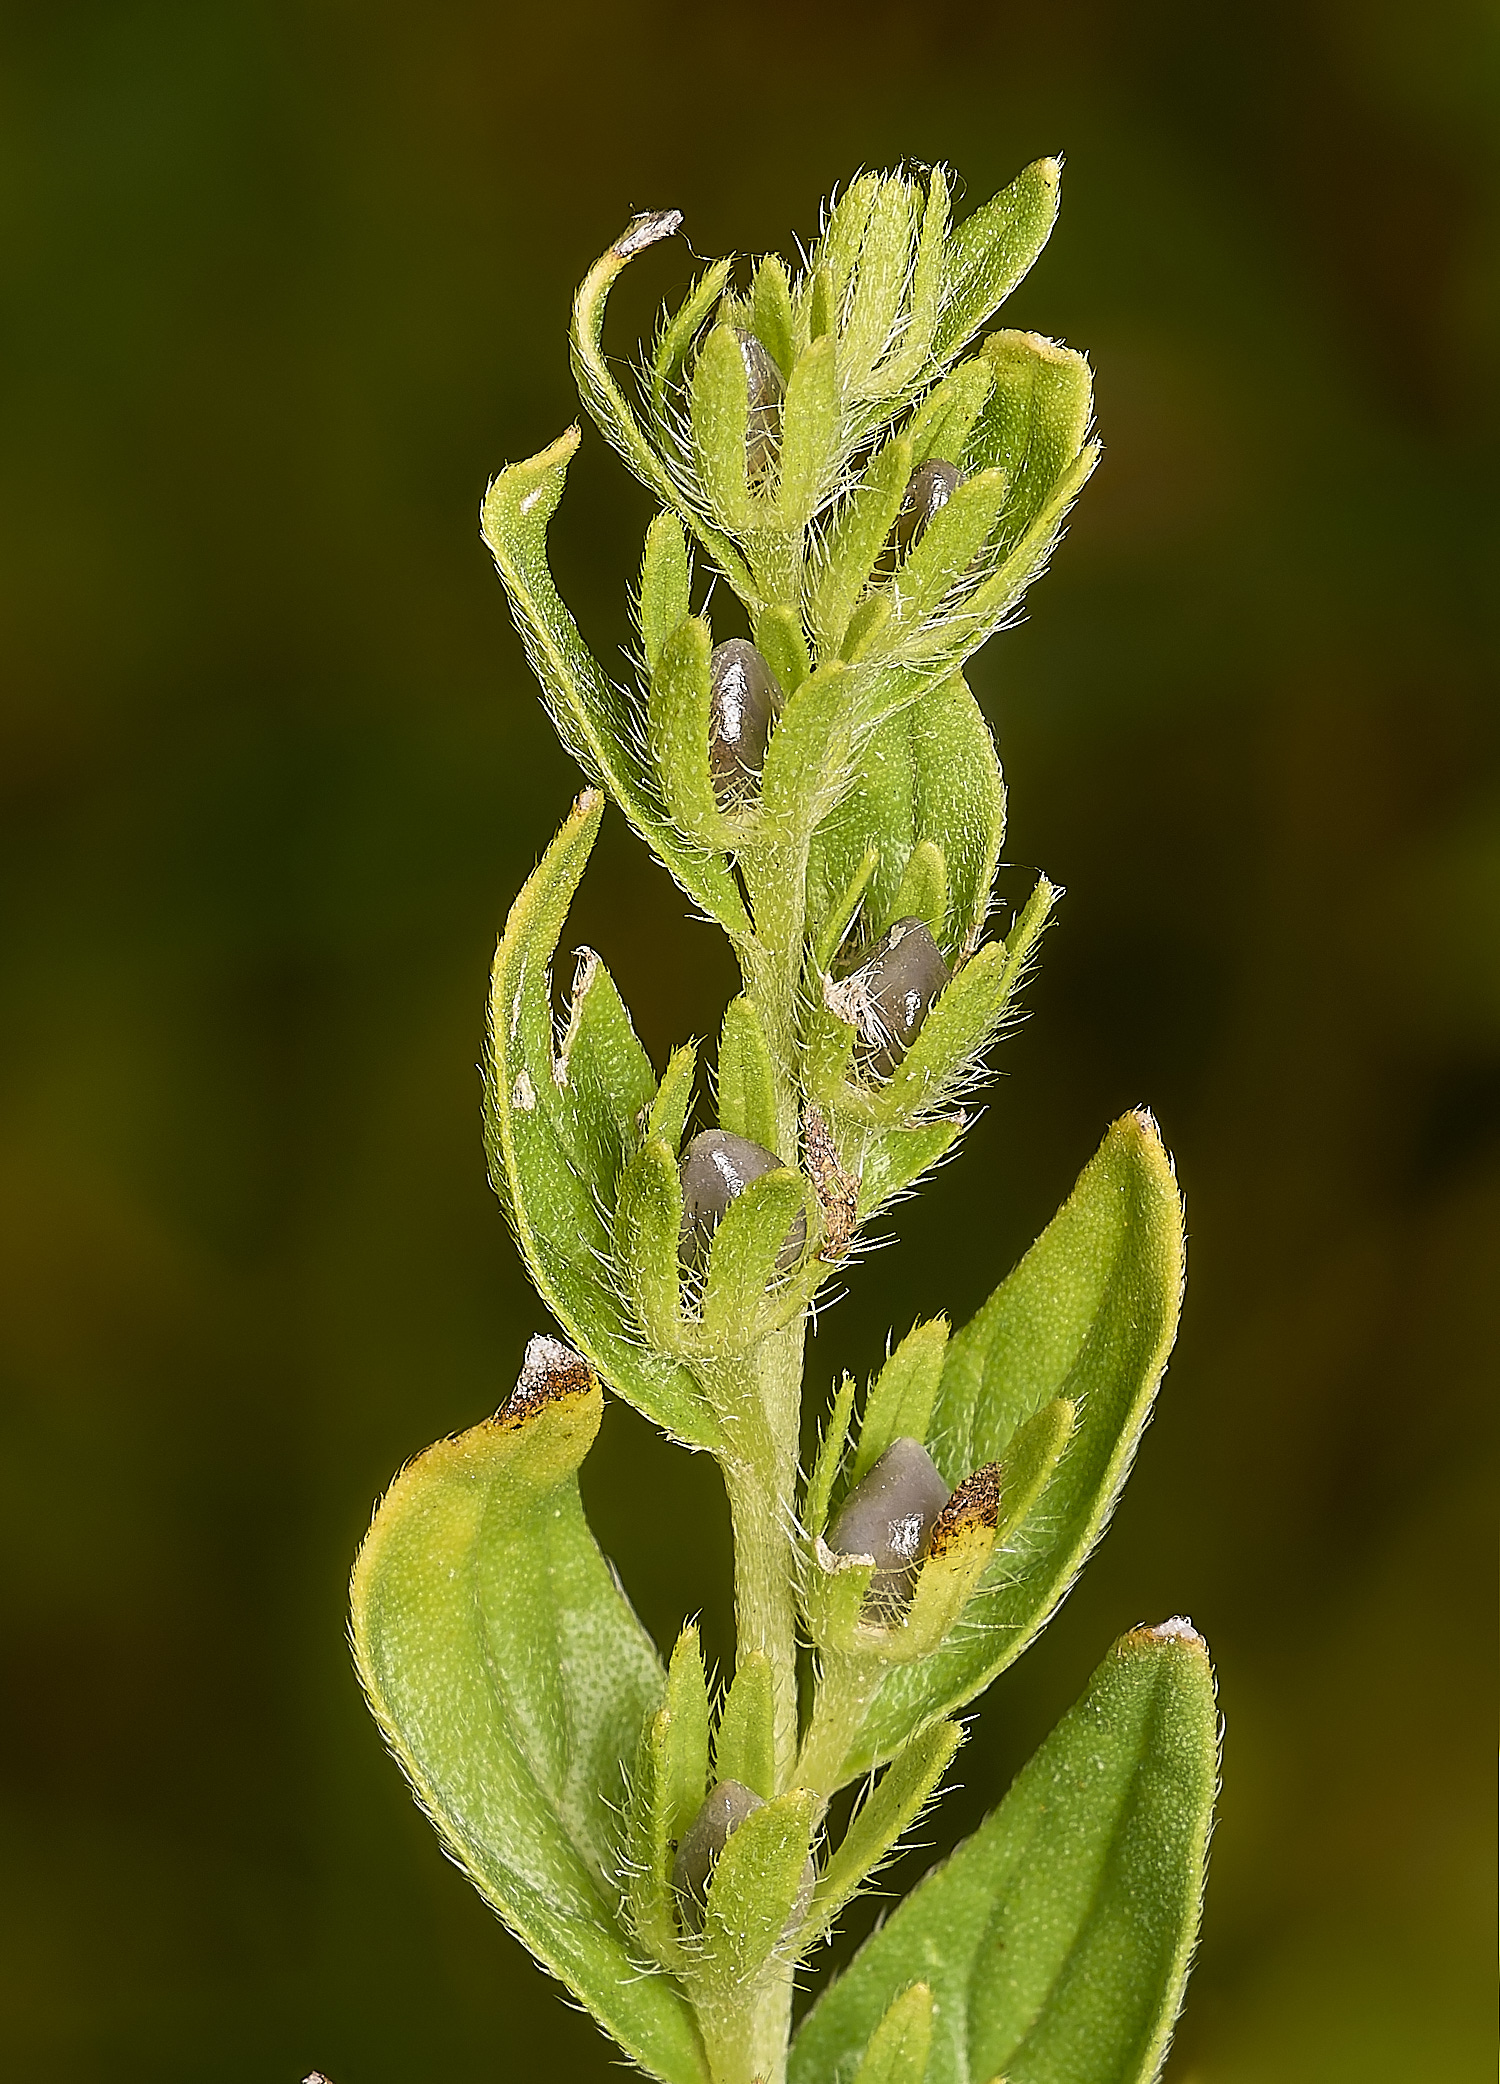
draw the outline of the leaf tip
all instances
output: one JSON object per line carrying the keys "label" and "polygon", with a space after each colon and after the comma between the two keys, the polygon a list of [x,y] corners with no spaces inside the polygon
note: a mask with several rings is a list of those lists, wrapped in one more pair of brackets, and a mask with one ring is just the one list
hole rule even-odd
{"label": "leaf tip", "polygon": [[998,1523],[1001,1492],[1001,1470],[999,1462],[991,1462],[978,1469],[957,1487],[932,1528],[928,1549],[929,1559],[941,1556],[962,1540],[969,1530],[976,1528],[995,1529]]}
{"label": "leaf tip", "polygon": [[1155,1625],[1142,1625],[1131,1631],[1131,1639],[1156,1644],[1177,1644],[1207,1655],[1207,1646],[1204,1638],[1194,1626],[1190,1618],[1184,1615],[1174,1615]]}
{"label": "leaf tip", "polygon": [[622,261],[628,260],[651,245],[676,234],[684,222],[682,210],[670,209],[638,213],[632,217],[622,233],[613,243],[611,252]]}
{"label": "leaf tip", "polygon": [[574,1398],[601,1394],[597,1376],[587,1360],[563,1342],[543,1333],[530,1339],[515,1387],[489,1423],[502,1430],[519,1430],[547,1406]]}

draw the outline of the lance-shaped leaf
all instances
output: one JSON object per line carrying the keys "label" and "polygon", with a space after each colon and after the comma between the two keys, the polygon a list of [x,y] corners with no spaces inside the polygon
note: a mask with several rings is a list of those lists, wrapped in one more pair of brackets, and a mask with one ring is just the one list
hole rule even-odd
{"label": "lance-shaped leaf", "polygon": [[537,1341],[515,1396],[495,1419],[430,1449],[403,1472],[383,1501],[356,1565],[352,1590],[354,1647],[360,1675],[387,1741],[453,1854],[512,1930],[582,2001],[642,2066],[673,2084],[701,2084],[707,2072],[692,2013],[669,1982],[636,1975],[616,1916],[615,1837],[625,1770],[643,1719],[661,1698],[662,1674],[654,1651],[587,1530],[575,1473],[597,1430],[603,1401],[597,1382],[576,1356],[558,1366],[555,1342]]}
{"label": "lance-shaped leaf", "polygon": [[[664,313],[652,357],[650,396],[658,421],[666,422],[670,394],[688,357],[696,334],[718,303],[733,268],[732,259],[718,259],[705,268],[674,313]],[[601,303],[596,324],[603,324]],[[592,385],[596,380],[591,369],[587,380]],[[619,409],[607,404],[606,412]]]}
{"label": "lance-shaped leaf", "polygon": [[674,1155],[679,1149],[694,1095],[697,1070],[697,1045],[689,1042],[674,1050],[647,1112],[645,1131],[647,1135],[661,1140]]}
{"label": "lance-shaped leaf", "polygon": [[948,239],[944,303],[935,331],[934,352],[946,358],[956,354],[1022,280],[1047,242],[1056,219],[1060,173],[1058,162],[1048,157],[1026,168],[1008,187],[958,225]]}
{"label": "lance-shaped leaf", "polygon": [[842,1379],[822,1430],[812,1472],[808,1480],[802,1516],[808,1534],[815,1538],[823,1534],[828,1522],[831,1497],[845,1450],[855,1402],[856,1386],[853,1378],[846,1374]]}
{"label": "lance-shaped leaf", "polygon": [[[799,1173],[780,1166],[750,1181],[730,1202],[713,1235],[703,1293],[702,1324],[704,1342],[719,1353],[745,1352],[781,1313],[768,1293],[781,1265],[784,1272],[799,1243],[790,1235],[799,1215],[805,1218],[806,1186]],[[801,1284],[787,1301],[794,1312],[800,1306]]]}
{"label": "lance-shaped leaf", "polygon": [[791,1923],[806,1885],[805,1871],[819,1804],[810,1792],[794,1789],[754,1810],[728,1837],[715,1865],[707,1893],[702,1949],[693,1976],[695,1991],[734,1998],[765,1963]]}
{"label": "lance-shaped leaf", "polygon": [[675,824],[691,839],[706,847],[721,845],[730,832],[717,804],[710,765],[710,661],[713,638],[703,618],[689,615],[664,640],[651,677],[649,712],[650,738],[665,801]]}
{"label": "lance-shaped leaf", "polygon": [[870,2041],[854,2079],[854,2084],[924,2084],[929,2058],[933,2020],[933,2001],[930,1986],[918,1981],[894,2000]]}
{"label": "lance-shaped leaf", "polygon": [[902,625],[917,626],[937,611],[948,593],[964,579],[995,529],[997,519],[1009,493],[1009,480],[1005,471],[985,469],[963,481],[936,513],[897,573],[894,584],[895,616]]}
{"label": "lance-shaped leaf", "polygon": [[906,1189],[947,1155],[969,1121],[963,1114],[954,1115],[908,1129],[890,1130],[871,1136],[866,1143],[860,1178],[858,1211],[861,1222]]}
{"label": "lance-shaped leaf", "polygon": [[1003,470],[1011,484],[1002,530],[1005,542],[1015,544],[1036,521],[1052,493],[1082,451],[1092,410],[1092,377],[1085,357],[1042,335],[1005,331],[989,336],[980,355],[992,373],[992,385],[972,431],[969,452],[974,465]]}
{"label": "lance-shaped leaf", "polygon": [[880,181],[873,192],[860,243],[859,258],[840,333],[839,358],[845,386],[855,397],[881,388],[870,383],[871,374],[893,340],[909,276],[912,230],[911,195],[904,180],[893,178]]}
{"label": "lance-shaped leaf", "polygon": [[603,805],[597,792],[585,792],[514,903],[496,953],[492,981],[485,1089],[485,1132],[491,1179],[504,1204],[537,1290],[574,1343],[622,1396],[678,1438],[704,1446],[718,1441],[718,1429],[692,1375],[678,1365],[646,1350],[622,1319],[616,1288],[607,1269],[613,1244],[600,1209],[614,1193],[614,1182],[588,1174],[593,1134],[553,1056],[550,967],[567,910],[597,832]]}
{"label": "lance-shaped leaf", "polygon": [[778,1140],[774,1066],[760,1016],[752,1000],[742,997],[732,1000],[724,1015],[717,1065],[718,1119],[722,1128],[771,1150]]}
{"label": "lance-shaped leaf", "polygon": [[615,1262],[647,1341],[662,1353],[680,1351],[683,1346],[679,1254],[683,1209],[683,1194],[677,1164],[666,1142],[651,1134],[627,1164],[620,1181],[615,1232]]}
{"label": "lance-shaped leaf", "polygon": [[935,941],[941,946],[948,938],[947,932],[950,898],[945,851],[937,842],[927,839],[918,842],[909,856],[900,883],[890,907],[890,918],[877,921],[883,929],[898,919],[917,918],[927,926]]}
{"label": "lance-shaped leaf", "polygon": [[672,1869],[677,1846],[704,1801],[707,1780],[709,1719],[706,1681],[696,1626],[689,1625],[681,1633],[670,1663],[665,1698],[643,1727],[626,1810],[626,1906],[634,1936],[662,1965],[676,1968],[682,1961]]}
{"label": "lance-shaped leaf", "polygon": [[926,1440],[933,1405],[942,1375],[949,1330],[947,1319],[939,1318],[916,1326],[891,1353],[868,1395],[850,1481],[857,1484],[898,1436]]}
{"label": "lance-shaped leaf", "polygon": [[785,264],[779,254],[765,255],[757,266],[751,293],[751,308],[753,331],[772,356],[784,378],[791,372],[797,356],[796,323],[793,310],[790,284]]}
{"label": "lance-shaped leaf", "polygon": [[537,456],[504,470],[489,487],[482,508],[483,533],[505,587],[514,619],[559,736],[591,777],[603,785],[680,885],[733,936],[749,930],[738,891],[724,860],[698,849],[674,831],[635,745],[633,724],[621,698],[584,645],[573,618],[556,591],[546,559],[546,529],[563,491],[567,468],[580,438],[575,426]]}
{"label": "lance-shaped leaf", "polygon": [[809,617],[822,657],[838,657],[855,608],[890,537],[912,470],[912,447],[907,437],[898,436],[879,449],[833,518],[809,581]]}
{"label": "lance-shaped leaf", "polygon": [[932,1988],[935,2020],[927,2084],[963,2084],[1001,2076],[1010,2084],[1151,2084],[1180,2005],[1197,1928],[1217,1768],[1214,1680],[1203,1643],[1187,1623],[1175,1621],[1126,1635],[978,1833],[904,1901],[806,2017],[791,2055],[790,2084],[845,2084],[854,2074],[894,1996],[919,1977]]}
{"label": "lance-shaped leaf", "polygon": [[749,1651],[741,1659],[720,1716],[714,1744],[714,1780],[739,1782],[767,1802],[776,1792],[773,1679],[770,1660],[763,1652]]}
{"label": "lance-shaped leaf", "polygon": [[982,948],[941,993],[919,1034],[887,1082],[864,1097],[861,1103],[874,1121],[895,1122],[941,1106],[995,1034],[1008,1009],[1059,891],[1043,877],[1004,942]]}
{"label": "lance-shaped leaf", "polygon": [[953,953],[970,946],[978,939],[987,911],[1005,829],[1005,791],[995,746],[988,725],[961,674],[953,675],[911,708],[910,723],[914,787],[913,830],[918,837],[940,836],[947,879]]}
{"label": "lance-shaped leaf", "polygon": [[902,1836],[912,1828],[931,1799],[962,1740],[964,1732],[956,1722],[940,1722],[923,1731],[891,1762],[854,1814],[842,1842],[830,1858],[815,1892],[809,1924],[812,1932],[824,1931],[856,1892],[894,1852]]}
{"label": "lance-shaped leaf", "polygon": [[595,951],[582,947],[578,956],[567,1027],[556,1067],[557,1083],[570,1104],[574,1146],[599,1198],[612,1209],[619,1171],[639,1138],[639,1121],[657,1086],[654,1074],[609,972]]}
{"label": "lance-shaped leaf", "polygon": [[[583,406],[630,469],[664,505],[678,511],[744,599],[753,599],[753,582],[732,541],[688,499],[656,449],[644,434],[602,351],[602,329],[609,292],[624,267],[642,251],[677,232],[682,220],[677,210],[638,214],[589,271],[574,300],[570,343],[573,371]],[[675,321],[670,322],[657,349],[652,393],[660,416],[668,389],[697,329],[733,265],[719,261],[705,273]]]}
{"label": "lance-shaped leaf", "polygon": [[797,362],[785,395],[777,508],[779,525],[799,532],[817,511],[839,462],[842,427],[841,403],[834,345],[827,339],[811,343]]}
{"label": "lance-shaped leaf", "polygon": [[713,515],[728,529],[738,534],[751,519],[747,472],[748,385],[744,356],[734,328],[720,322],[710,331],[697,357],[691,381],[691,421],[693,456]]}
{"label": "lance-shaped leaf", "polygon": [[1175,1336],[1183,1276],[1182,1214],[1172,1169],[1150,1115],[1140,1111],[1115,1124],[1052,1225],[969,1325],[951,1339],[928,1442],[939,1467],[951,1482],[982,1457],[1006,1460],[1025,1422],[1059,1397],[1077,1410],[1071,1436],[1035,1511],[1000,1547],[985,1581],[966,1609],[962,1631],[926,1662],[891,1674],[846,1767],[850,1776],[896,1747],[912,1728],[971,1699],[1016,1658],[1051,1616],[1101,1533],[1124,1481]]}
{"label": "lance-shaped leaf", "polygon": [[655,673],[668,636],[689,616],[691,569],[686,540],[680,520],[671,513],[658,513],[649,525],[644,548],[637,606],[638,621],[648,672]]}
{"label": "lance-shaped leaf", "polygon": [[934,458],[961,465],[965,458],[972,428],[995,380],[993,365],[981,355],[959,365],[941,383],[934,387],[914,410],[906,431],[910,442],[912,468]]}

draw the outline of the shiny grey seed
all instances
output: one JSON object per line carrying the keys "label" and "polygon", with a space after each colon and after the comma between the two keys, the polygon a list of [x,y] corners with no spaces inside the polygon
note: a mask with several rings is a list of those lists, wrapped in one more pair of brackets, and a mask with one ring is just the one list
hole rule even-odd
{"label": "shiny grey seed", "polygon": [[868,1597],[872,1605],[886,1605],[909,1597],[933,1527],[949,1500],[949,1490],[926,1450],[914,1437],[902,1436],[894,1440],[851,1493],[827,1537],[827,1546],[839,1554],[874,1556],[876,1567]]}
{"label": "shiny grey seed", "polygon": [[747,375],[748,414],[746,436],[747,476],[752,488],[764,478],[774,461],[780,443],[784,382],[779,368],[759,338],[747,329],[735,328]]}
{"label": "shiny grey seed", "polygon": [[717,645],[710,655],[710,722],[709,759],[715,795],[721,809],[731,809],[757,788],[766,756],[770,730],[782,706],[782,689],[764,658],[749,640],[736,638]]}
{"label": "shiny grey seed", "polygon": [[[731,1201],[754,1180],[783,1164],[779,1157],[752,1141],[719,1128],[701,1133],[690,1142],[679,1164],[684,1203],[679,1249],[684,1264],[699,1262]],[[807,1241],[806,1211],[799,1211],[789,1228],[776,1263],[778,1271],[787,1272],[798,1262]]]}
{"label": "shiny grey seed", "polygon": [[878,1077],[890,1077],[915,1041],[932,1007],[950,980],[948,967],[926,924],[913,916],[897,920],[845,984],[843,994],[856,1015],[862,1045],[858,1053],[861,1067]]}
{"label": "shiny grey seed", "polygon": [[895,530],[898,551],[904,556],[916,546],[936,513],[951,499],[961,480],[961,472],[951,463],[933,458],[918,467],[911,475],[898,513]]}
{"label": "shiny grey seed", "polygon": [[[683,1837],[673,1866],[673,1886],[678,1898],[680,1919],[685,1928],[699,1933],[703,1929],[708,1889],[714,1868],[729,1837],[753,1812],[763,1806],[762,1798],[738,1781],[728,1780],[716,1783]],[[809,1856],[788,1928],[800,1924],[816,1881],[816,1864]]]}

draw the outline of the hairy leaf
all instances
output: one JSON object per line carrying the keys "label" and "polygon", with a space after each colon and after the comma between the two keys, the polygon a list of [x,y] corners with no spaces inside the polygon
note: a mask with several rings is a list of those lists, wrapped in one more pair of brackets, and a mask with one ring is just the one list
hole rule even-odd
{"label": "hairy leaf", "polygon": [[519,1938],[571,1988],[642,2067],[674,2084],[702,2084],[706,2067],[690,2009],[668,1981],[636,1976],[614,1909],[616,1811],[642,1719],[662,1697],[659,1661],[584,1523],[575,1473],[600,1424],[601,1392],[592,1380],[437,1444],[407,1468],[386,1495],[355,1567],[352,1598],[355,1653],[363,1683],[387,1741],[457,1860]]}
{"label": "hairy leaf", "polygon": [[931,1987],[935,2007],[928,2084],[955,2084],[1000,2077],[1013,2084],[1146,2084],[1156,2075],[1178,2010],[1198,1924],[1207,1837],[1216,1785],[1216,1712],[1212,1672],[1201,1639],[1181,1621],[1127,1634],[979,1832],[902,1903],[808,2014],[791,2053],[790,2084],[840,2084],[852,2080],[894,1996],[919,1977]]}

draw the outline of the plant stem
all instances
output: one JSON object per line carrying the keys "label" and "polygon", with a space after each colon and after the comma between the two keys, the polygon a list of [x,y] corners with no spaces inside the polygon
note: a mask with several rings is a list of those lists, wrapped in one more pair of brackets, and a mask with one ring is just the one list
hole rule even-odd
{"label": "plant stem", "polygon": [[796,1764],[796,1783],[828,1798],[846,1778],[842,1769],[884,1675],[884,1667],[874,1657],[829,1653],[824,1657],[816,1690],[814,1711]]}
{"label": "plant stem", "polygon": [[[733,1523],[737,1654],[757,1649],[769,1658],[772,1673],[777,1791],[789,1786],[798,1748],[795,1578],[793,1540],[804,1324],[800,1321],[766,1339],[753,1361],[729,1375],[715,1397],[731,1440],[721,1462]],[[757,1395],[746,1398],[746,1378],[751,1372]]]}

